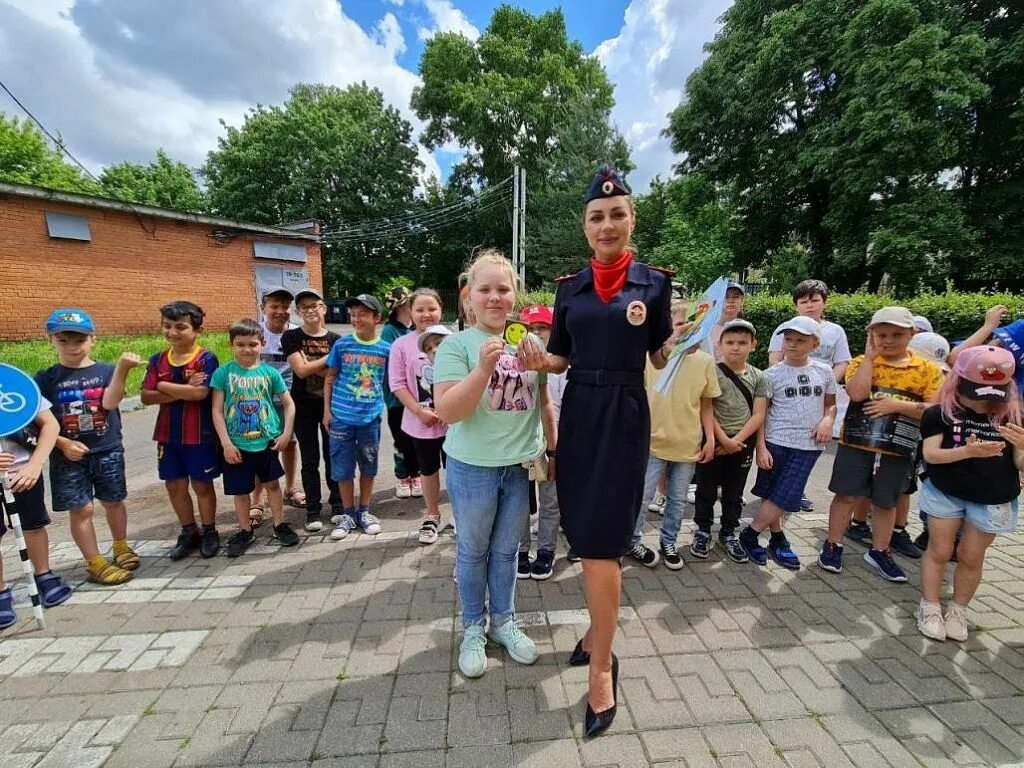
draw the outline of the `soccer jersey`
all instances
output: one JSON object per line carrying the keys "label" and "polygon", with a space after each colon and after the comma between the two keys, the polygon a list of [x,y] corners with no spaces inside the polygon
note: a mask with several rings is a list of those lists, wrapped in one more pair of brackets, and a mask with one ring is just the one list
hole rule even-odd
{"label": "soccer jersey", "polygon": [[[158,443],[176,443],[184,445],[215,444],[216,438],[212,418],[212,401],[209,393],[202,401],[177,400],[160,404],[153,437]],[[187,385],[191,376],[199,371],[207,375],[202,386],[209,387],[214,373],[220,364],[217,357],[209,350],[196,346],[191,355],[186,359],[177,363],[172,362],[170,349],[157,353],[150,358],[142,385],[143,389],[156,390],[159,382]]]}

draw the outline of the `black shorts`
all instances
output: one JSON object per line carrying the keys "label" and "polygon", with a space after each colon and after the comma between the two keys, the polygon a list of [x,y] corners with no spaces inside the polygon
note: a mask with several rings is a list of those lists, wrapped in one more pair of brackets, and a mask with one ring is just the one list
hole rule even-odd
{"label": "black shorts", "polygon": [[838,495],[868,498],[876,508],[885,510],[895,508],[899,496],[907,491],[912,477],[914,465],[910,458],[866,451],[839,444],[828,490]]}
{"label": "black shorts", "polygon": [[446,466],[446,456],[443,450],[444,437],[432,438],[419,438],[411,437],[421,476],[430,476],[438,473],[442,466]]}
{"label": "black shorts", "polygon": [[223,468],[223,481],[225,494],[229,496],[249,495],[255,489],[257,481],[261,484],[274,481],[285,475],[277,452],[269,448],[258,452],[240,451],[242,461],[238,464],[231,464],[225,461]]}
{"label": "black shorts", "polygon": [[[41,477],[32,489],[22,492],[14,493],[14,502],[12,511],[19,514],[22,528],[27,531],[40,529],[50,524],[51,522],[45,502],[45,491],[43,479]],[[0,538],[6,530],[6,515],[0,515]]]}

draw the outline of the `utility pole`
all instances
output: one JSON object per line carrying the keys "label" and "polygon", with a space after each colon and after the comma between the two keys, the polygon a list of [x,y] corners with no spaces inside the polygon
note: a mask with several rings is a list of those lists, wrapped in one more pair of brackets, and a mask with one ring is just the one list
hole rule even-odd
{"label": "utility pole", "polygon": [[514,166],[513,182],[513,222],[512,245],[512,261],[514,269],[517,275],[521,273],[520,260],[521,256],[520,252],[521,244],[520,239],[521,235],[520,230],[520,169],[518,165]]}
{"label": "utility pole", "polygon": [[518,168],[518,185],[519,197],[517,202],[519,210],[519,214],[518,218],[519,222],[518,250],[518,272],[522,290],[526,291],[525,275],[526,243],[526,184],[525,169],[521,167]]}

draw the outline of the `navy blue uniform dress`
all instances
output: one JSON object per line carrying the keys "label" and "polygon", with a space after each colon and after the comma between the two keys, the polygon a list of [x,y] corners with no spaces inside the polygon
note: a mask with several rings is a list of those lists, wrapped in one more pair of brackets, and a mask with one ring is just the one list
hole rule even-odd
{"label": "navy blue uniform dress", "polygon": [[[552,354],[568,358],[570,365],[559,418],[556,483],[562,526],[573,551],[583,558],[617,558],[626,553],[641,504],[650,441],[650,415],[644,382],[646,358],[671,336],[671,283],[667,274],[636,261],[630,265],[623,288],[607,305],[596,295],[591,267],[561,281],[557,290],[552,331],[547,349]],[[626,316],[632,306],[632,324]]]}

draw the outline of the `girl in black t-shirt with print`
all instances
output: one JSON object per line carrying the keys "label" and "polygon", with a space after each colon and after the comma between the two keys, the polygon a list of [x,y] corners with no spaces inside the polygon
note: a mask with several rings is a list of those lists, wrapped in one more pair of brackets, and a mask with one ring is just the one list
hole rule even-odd
{"label": "girl in black t-shirt with print", "polygon": [[[929,542],[921,567],[922,597],[917,613],[918,630],[930,639],[964,641],[967,637],[966,608],[979,585],[986,551],[997,535],[1017,532],[1018,500],[1021,491],[1019,470],[1024,469],[1024,429],[1021,425],[1021,404],[1013,379],[1015,360],[1006,349],[987,346],[964,350],[956,359],[954,368],[939,394],[939,403],[926,410],[920,423],[927,474],[920,491],[920,507],[928,514]],[[962,523],[963,531],[957,551],[958,561],[953,576],[953,595],[944,616],[939,603],[945,567],[953,551],[955,538]]]}

